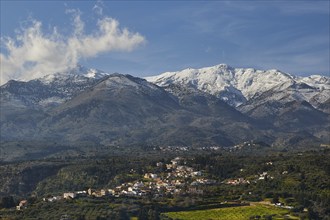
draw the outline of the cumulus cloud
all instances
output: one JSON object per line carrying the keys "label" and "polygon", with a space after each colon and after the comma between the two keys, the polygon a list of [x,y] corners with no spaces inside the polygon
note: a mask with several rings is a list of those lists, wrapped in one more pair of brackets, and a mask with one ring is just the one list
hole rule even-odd
{"label": "cumulus cloud", "polygon": [[81,11],[71,9],[66,12],[71,13],[73,17],[72,21],[73,31],[69,36],[65,36],[59,33],[56,27],[47,34],[42,29],[42,22],[36,20],[32,20],[30,25],[19,32],[15,38],[5,37],[1,38],[1,46],[5,49],[0,52],[0,61],[1,65],[0,76],[0,85],[11,79],[29,80],[35,78],[44,76],[51,73],[63,71],[69,68],[75,67],[78,63],[80,59],[95,57],[101,53],[116,51],[125,51],[129,52],[145,42],[145,38],[138,33],[134,33],[125,28],[121,28],[118,21],[109,17],[104,17],[98,20],[95,29],[89,34],[85,34],[85,25],[81,18]]}

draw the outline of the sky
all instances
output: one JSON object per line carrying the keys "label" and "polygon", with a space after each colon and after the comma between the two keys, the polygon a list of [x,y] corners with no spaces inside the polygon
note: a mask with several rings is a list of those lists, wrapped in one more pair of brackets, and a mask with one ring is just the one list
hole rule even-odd
{"label": "sky", "polygon": [[64,70],[79,64],[111,73],[116,72],[141,77],[155,75],[169,71],[177,71],[187,68],[200,68],[224,63],[236,68],[276,69],[299,76],[306,76],[314,74],[330,75],[329,58],[329,38],[330,26],[329,1],[301,1],[297,0],[291,1],[271,0],[263,1],[159,1],[17,1],[1,0],[1,13],[0,26],[1,46],[0,63],[1,61],[0,85],[11,79],[27,80]]}

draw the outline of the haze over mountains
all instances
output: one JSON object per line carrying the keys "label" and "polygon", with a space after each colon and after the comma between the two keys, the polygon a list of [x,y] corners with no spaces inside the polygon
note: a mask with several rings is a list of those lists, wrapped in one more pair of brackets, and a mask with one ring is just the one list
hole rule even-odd
{"label": "haze over mountains", "polygon": [[233,68],[224,64],[200,69],[188,69],[177,72],[169,72],[156,76],[143,79],[127,75],[106,73],[102,71],[78,66],[62,73],[56,73],[26,82],[12,80],[1,86],[1,139],[3,152],[9,153],[8,148],[12,143],[45,142],[56,152],[57,146],[69,146],[79,149],[80,145],[97,146],[117,146],[152,145],[217,146],[228,147],[247,141],[254,141],[273,146],[299,146],[303,145],[318,146],[322,143],[329,143],[330,115],[330,78],[318,75],[307,77],[298,77],[276,70],[265,71],[252,69]]}

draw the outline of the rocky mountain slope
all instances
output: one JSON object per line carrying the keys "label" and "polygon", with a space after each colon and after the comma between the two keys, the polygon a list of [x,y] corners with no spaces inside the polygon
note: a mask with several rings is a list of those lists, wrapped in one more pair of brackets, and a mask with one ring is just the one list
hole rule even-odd
{"label": "rocky mountain slope", "polygon": [[[0,127],[1,151],[10,154],[9,148],[20,149],[25,146],[40,146],[33,143],[42,143],[43,148],[33,147],[42,156],[60,151],[67,151],[73,148],[82,150],[79,146],[123,146],[148,145],[221,146],[226,147],[252,140],[275,146],[317,145],[328,142],[329,122],[329,77],[315,76],[300,78],[276,70],[264,71],[249,69],[236,69],[222,64],[216,66],[197,70],[189,69],[173,73],[165,73],[146,80],[128,75],[112,74],[79,66],[62,73],[57,73],[27,82],[11,81],[0,87],[1,97]],[[32,154],[26,148],[24,152],[19,154],[23,158],[25,153]]]}
{"label": "rocky mountain slope", "polygon": [[[35,110],[35,106],[25,106],[26,111],[37,111],[39,119],[38,121],[27,119],[23,121],[31,122],[30,126],[23,127],[20,123],[15,123],[8,117],[4,117],[2,124],[2,134],[3,139],[15,140],[21,138],[25,140],[33,140],[42,138],[42,140],[61,140],[66,143],[79,143],[88,141],[95,144],[116,145],[148,144],[153,145],[171,144],[169,145],[218,144],[228,146],[235,143],[234,139],[242,141],[249,137],[258,136],[258,132],[251,134],[254,126],[252,120],[217,98],[199,91],[187,92],[182,89],[180,97],[175,96],[161,88],[145,80],[127,75],[112,74],[103,78],[99,82],[63,103],[55,107]],[[22,134],[16,132],[16,130],[25,130]],[[238,129],[236,133],[229,132],[234,129]],[[14,125],[13,129],[8,125]],[[235,126],[231,123],[235,121]]]}
{"label": "rocky mountain slope", "polygon": [[[308,102],[313,102],[314,105],[320,104],[325,102],[329,99],[330,85],[330,77],[315,75],[307,77],[298,77],[276,70],[258,70],[250,68],[245,69],[241,68],[233,68],[225,64],[221,64],[215,66],[198,69],[191,69],[191,68],[176,72],[168,72],[152,77],[146,77],[147,80],[160,86],[165,87],[171,84],[177,84],[186,85],[216,96],[223,100],[229,104],[236,107],[244,104],[248,101],[256,98],[266,92],[272,90],[277,93],[278,92],[294,89],[295,93],[292,97],[294,99],[304,100]],[[279,100],[287,94],[283,93],[281,97],[279,92],[277,95],[271,98]]]}
{"label": "rocky mountain slope", "polygon": [[[233,68],[225,64],[216,65],[216,66],[197,69],[187,69],[176,72],[168,72],[152,77],[146,77],[147,80],[165,88],[175,85],[184,86],[213,95],[234,107],[245,115],[257,120],[263,124],[270,124],[275,130],[283,132],[305,132],[299,139],[306,137],[312,142],[319,138],[326,142],[330,141],[329,109],[330,95],[330,78],[325,76],[315,75],[307,77],[298,77],[276,70],[269,70],[265,71],[261,70],[237,68]],[[168,91],[174,95],[176,91]]]}
{"label": "rocky mountain slope", "polygon": [[99,80],[108,75],[108,73],[93,69],[88,69],[82,66],[79,66],[60,73],[56,73],[37,79],[26,82],[12,80],[0,87],[2,102],[17,102],[17,104],[35,108],[44,108],[57,106],[62,103],[88,88],[89,88],[96,84]]}

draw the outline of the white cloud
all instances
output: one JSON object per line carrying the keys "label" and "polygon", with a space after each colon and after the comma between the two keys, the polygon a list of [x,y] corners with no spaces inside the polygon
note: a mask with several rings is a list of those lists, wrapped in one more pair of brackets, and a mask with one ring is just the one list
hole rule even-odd
{"label": "white cloud", "polygon": [[125,28],[121,28],[118,21],[109,17],[104,17],[98,20],[96,29],[89,34],[85,34],[85,27],[84,23],[81,19],[81,12],[78,10],[67,10],[67,13],[73,13],[73,31],[70,36],[66,36],[59,34],[55,26],[50,34],[45,34],[42,30],[42,22],[33,19],[30,26],[21,30],[15,38],[6,37],[1,39],[1,44],[4,49],[0,54],[0,62],[1,66],[0,75],[0,85],[11,79],[29,80],[37,77],[41,77],[51,73],[62,71],[77,65],[80,59],[95,57],[101,53],[116,51],[125,51],[129,52],[145,42],[145,38],[138,33],[133,33]]}
{"label": "white cloud", "polygon": [[92,10],[97,14],[101,16],[103,15],[103,9],[104,5],[102,1],[97,1]]}
{"label": "white cloud", "polygon": [[73,15],[73,19],[74,33],[75,35],[79,35],[83,34],[84,28],[85,26],[81,19],[81,11],[78,9],[67,9],[66,12],[67,14],[71,14]]}

